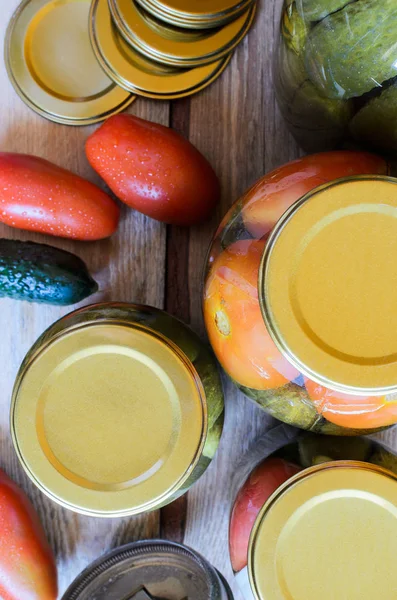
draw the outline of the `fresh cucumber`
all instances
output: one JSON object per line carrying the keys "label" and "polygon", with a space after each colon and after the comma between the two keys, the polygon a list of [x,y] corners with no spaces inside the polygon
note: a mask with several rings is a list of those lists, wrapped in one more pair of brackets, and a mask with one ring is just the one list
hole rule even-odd
{"label": "fresh cucumber", "polygon": [[48,245],[5,239],[0,239],[0,297],[9,297],[14,299],[58,305],[67,305],[79,302],[97,291],[99,287],[90,275],[84,262],[72,253]]}

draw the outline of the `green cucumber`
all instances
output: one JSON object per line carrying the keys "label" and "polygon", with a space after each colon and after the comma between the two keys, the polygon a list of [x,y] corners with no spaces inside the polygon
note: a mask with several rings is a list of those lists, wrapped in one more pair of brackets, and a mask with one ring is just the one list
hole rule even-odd
{"label": "green cucumber", "polygon": [[60,305],[75,304],[94,293],[98,290],[98,285],[91,277],[84,262],[72,253],[48,245],[5,239],[0,239],[0,297],[8,297],[19,300]]}

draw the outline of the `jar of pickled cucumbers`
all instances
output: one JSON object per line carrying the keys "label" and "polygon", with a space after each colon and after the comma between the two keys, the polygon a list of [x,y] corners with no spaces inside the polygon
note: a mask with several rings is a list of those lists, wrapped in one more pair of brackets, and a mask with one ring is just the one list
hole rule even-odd
{"label": "jar of pickled cucumbers", "polygon": [[276,418],[300,428],[328,434],[355,435],[397,423],[397,296],[397,180],[387,176],[388,168],[383,159],[364,153],[343,151],[308,156],[283,166],[263,177],[231,208],[218,229],[208,255],[203,304],[205,322],[210,342],[223,368],[243,392]]}
{"label": "jar of pickled cucumbers", "polygon": [[397,459],[392,450],[369,438],[336,438],[304,432],[285,426],[278,426],[256,441],[237,469],[235,485],[237,489],[231,515],[229,537],[230,558],[238,586],[245,600],[309,600],[345,598],[349,600],[373,600],[377,598],[392,598],[397,582],[397,577],[393,564],[397,547],[397,515],[396,511],[397,487]]}
{"label": "jar of pickled cucumbers", "polygon": [[392,0],[284,0],[280,31],[280,38],[274,61],[274,80],[277,98],[281,111],[297,141],[308,151],[332,149],[345,142],[393,153],[397,153],[397,49],[395,41],[397,34],[397,3]]}
{"label": "jar of pickled cucumbers", "polygon": [[59,320],[43,333],[25,357],[16,379],[11,408],[11,429],[15,450],[26,473],[42,492],[59,504],[78,513],[100,517],[117,517],[135,515],[158,509],[184,494],[201,476],[212,461],[220,441],[224,417],[224,403],[221,382],[215,360],[210,350],[189,327],[164,311],[147,306],[113,302],[88,306],[73,312]]}

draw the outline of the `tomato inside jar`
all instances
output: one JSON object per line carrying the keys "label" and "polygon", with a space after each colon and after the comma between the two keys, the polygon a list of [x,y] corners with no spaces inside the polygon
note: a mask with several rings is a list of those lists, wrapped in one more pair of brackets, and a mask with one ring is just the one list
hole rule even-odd
{"label": "tomato inside jar", "polygon": [[222,222],[210,250],[203,302],[205,323],[210,341],[221,365],[242,391],[278,419],[303,429],[333,435],[359,435],[395,424],[397,419],[397,314],[394,309],[397,299],[397,267],[393,257],[397,251],[397,180],[387,176],[388,167],[383,159],[370,154],[354,152],[332,152],[305,157],[273,171],[260,180],[234,206]]}
{"label": "tomato inside jar", "polygon": [[[247,465],[251,461],[251,472],[238,491],[231,514],[229,536],[230,559],[237,583],[245,600],[318,600],[321,588],[321,597],[327,599],[372,600],[376,597],[389,597],[388,593],[395,583],[393,574],[385,575],[391,564],[390,545],[395,545],[396,517],[394,508],[397,496],[397,457],[388,449],[370,438],[356,437],[337,438],[292,430],[280,426],[257,441],[257,445],[267,448],[276,442],[280,449],[269,448],[259,464],[253,466],[258,459],[257,450],[245,457]],[[374,586],[378,586],[379,596],[374,595]]]}

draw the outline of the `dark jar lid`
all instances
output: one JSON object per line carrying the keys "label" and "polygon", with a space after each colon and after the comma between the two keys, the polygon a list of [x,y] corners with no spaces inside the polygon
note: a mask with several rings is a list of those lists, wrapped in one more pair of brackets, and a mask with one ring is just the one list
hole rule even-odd
{"label": "dark jar lid", "polygon": [[228,585],[221,575],[202,557],[191,549],[176,543],[160,540],[148,540],[127,545],[114,550],[97,560],[78,576],[65,593],[61,600],[206,600],[234,600]]}

